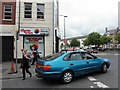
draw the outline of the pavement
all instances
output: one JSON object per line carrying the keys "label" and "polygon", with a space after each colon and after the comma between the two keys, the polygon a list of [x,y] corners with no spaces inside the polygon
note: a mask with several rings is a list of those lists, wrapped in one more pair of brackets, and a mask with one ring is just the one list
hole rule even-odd
{"label": "pavement", "polygon": [[[21,78],[22,80],[22,69],[20,67],[20,63],[17,64],[17,74],[16,71],[16,63],[14,63],[14,73],[11,74],[11,62],[5,62],[1,64],[0,67],[0,79],[3,80],[10,79],[8,80],[12,79]],[[34,73],[36,73],[34,72],[35,66],[36,65],[32,65],[30,69],[31,72]],[[34,75],[35,75],[36,74],[34,74]],[[28,76],[28,75],[27,74],[27,76]]]}

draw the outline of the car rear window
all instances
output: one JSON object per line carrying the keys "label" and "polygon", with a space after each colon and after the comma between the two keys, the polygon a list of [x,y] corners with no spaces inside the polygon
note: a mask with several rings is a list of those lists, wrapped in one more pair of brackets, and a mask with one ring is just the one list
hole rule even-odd
{"label": "car rear window", "polygon": [[64,52],[60,52],[52,55],[49,55],[44,58],[44,60],[53,60],[59,57],[64,54]]}

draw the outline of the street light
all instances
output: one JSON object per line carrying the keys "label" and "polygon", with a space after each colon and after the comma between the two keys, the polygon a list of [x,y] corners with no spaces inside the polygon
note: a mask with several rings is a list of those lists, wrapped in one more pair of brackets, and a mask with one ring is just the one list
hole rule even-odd
{"label": "street light", "polygon": [[64,37],[65,49],[66,51],[66,36],[65,25],[65,18],[67,18],[69,16],[59,15],[64,17]]}
{"label": "street light", "polygon": [[67,44],[66,40],[66,36],[65,25],[65,18],[68,16],[64,16],[64,34],[65,46],[65,51],[66,49],[66,42]]}

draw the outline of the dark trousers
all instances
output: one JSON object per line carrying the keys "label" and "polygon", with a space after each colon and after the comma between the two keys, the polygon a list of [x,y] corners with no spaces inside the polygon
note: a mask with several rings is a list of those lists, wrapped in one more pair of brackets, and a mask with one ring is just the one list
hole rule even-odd
{"label": "dark trousers", "polygon": [[37,62],[37,57],[34,57],[32,63],[33,66],[36,60]]}
{"label": "dark trousers", "polygon": [[23,75],[23,79],[27,78],[26,77],[25,74],[25,70],[30,76],[31,78],[32,74],[29,70],[29,68],[23,67],[22,70]]}

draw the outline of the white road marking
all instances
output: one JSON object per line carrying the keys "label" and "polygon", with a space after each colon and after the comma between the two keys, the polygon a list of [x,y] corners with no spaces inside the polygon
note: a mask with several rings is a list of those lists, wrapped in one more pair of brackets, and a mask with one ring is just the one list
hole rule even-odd
{"label": "white road marking", "polygon": [[91,81],[95,81],[98,80],[90,76],[87,78]]}
{"label": "white road marking", "polygon": [[[93,84],[97,85],[99,88],[110,88],[108,86],[98,81],[96,80],[98,79],[93,78],[95,77],[89,76],[88,79],[93,82]],[[91,86],[89,87],[93,88],[95,87]]]}
{"label": "white road marking", "polygon": [[95,84],[100,88],[110,88],[108,86],[100,82],[94,82],[94,84]]}
{"label": "white road marking", "polygon": [[120,55],[120,54],[114,54],[116,55]]}

